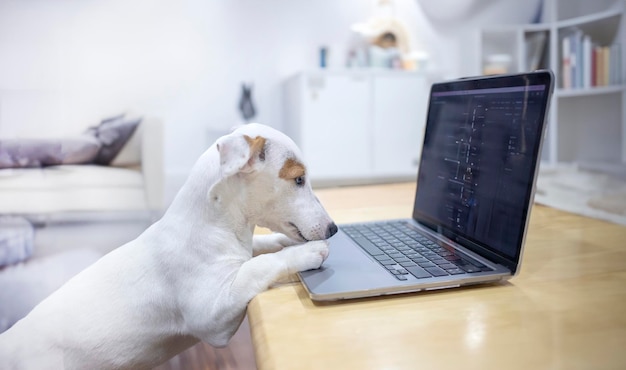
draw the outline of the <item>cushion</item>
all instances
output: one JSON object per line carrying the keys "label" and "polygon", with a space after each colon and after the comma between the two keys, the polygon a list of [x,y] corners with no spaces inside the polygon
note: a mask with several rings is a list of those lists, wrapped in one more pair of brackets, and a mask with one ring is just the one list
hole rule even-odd
{"label": "cushion", "polygon": [[57,191],[74,189],[84,187],[143,187],[143,181],[142,172],[124,168],[106,167],[95,165],[63,165],[61,166],[51,166],[40,169],[12,169],[0,170],[0,192],[35,190]]}
{"label": "cushion", "polygon": [[64,165],[46,167],[39,169],[6,169],[0,170],[0,214],[45,214],[53,212],[88,211],[134,211],[147,209],[142,172],[129,169],[95,165]]}
{"label": "cushion", "polygon": [[93,161],[100,150],[100,143],[92,137],[88,136],[80,136],[82,137],[58,139],[8,139],[0,140],[0,168],[19,168],[40,167],[53,165],[89,163]]}
{"label": "cushion", "polygon": [[100,143],[92,137],[87,135],[82,135],[81,137],[73,139],[62,139],[61,141],[63,156],[62,164],[85,164],[92,163],[101,148]]}
{"label": "cushion", "polygon": [[141,165],[142,151],[142,143],[143,129],[144,131],[146,122],[141,122],[129,139],[109,165],[119,167],[132,167]]}
{"label": "cushion", "polygon": [[102,165],[110,165],[133,135],[142,118],[127,119],[125,115],[120,115],[114,117],[108,118],[101,121],[99,125],[91,128],[87,130],[87,134],[91,135],[99,141],[101,145],[100,150],[93,162]]}

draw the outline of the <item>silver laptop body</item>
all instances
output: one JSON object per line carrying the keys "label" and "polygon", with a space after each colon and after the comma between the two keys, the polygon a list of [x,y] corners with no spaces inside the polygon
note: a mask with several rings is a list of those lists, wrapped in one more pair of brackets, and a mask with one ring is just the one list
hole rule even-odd
{"label": "silver laptop body", "polygon": [[553,73],[546,70],[520,74],[469,78],[434,84],[431,89],[412,218],[355,224],[340,225],[338,233],[330,239],[330,255],[321,268],[300,273],[300,279],[312,299],[323,301],[366,297],[455,287],[506,280],[518,274],[535,188],[541,150],[554,83]]}

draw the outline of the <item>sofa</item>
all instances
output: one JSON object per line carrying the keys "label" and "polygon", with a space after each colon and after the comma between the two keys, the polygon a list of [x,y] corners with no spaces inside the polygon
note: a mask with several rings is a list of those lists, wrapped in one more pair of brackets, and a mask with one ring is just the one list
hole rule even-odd
{"label": "sofa", "polygon": [[36,139],[36,132],[30,137],[0,138],[0,334],[25,315],[39,302],[77,273],[113,249],[133,239],[155,220],[164,211],[163,124],[159,119],[120,115],[105,119],[73,137]]}
{"label": "sofa", "polygon": [[[125,114],[104,120],[97,126],[89,129],[75,138],[41,139],[20,138],[9,141],[0,138],[0,214],[22,216],[35,223],[117,217],[155,217],[163,208],[164,171],[163,166],[163,124],[156,118],[128,118]],[[132,132],[107,163],[100,158],[91,158],[95,152],[108,148],[97,140],[108,133],[97,132],[99,126],[111,122],[110,132],[126,123],[138,123]],[[1,156],[3,142],[25,151],[24,147],[35,147],[28,154],[20,153],[8,159]],[[43,154],[40,148],[47,148]]]}

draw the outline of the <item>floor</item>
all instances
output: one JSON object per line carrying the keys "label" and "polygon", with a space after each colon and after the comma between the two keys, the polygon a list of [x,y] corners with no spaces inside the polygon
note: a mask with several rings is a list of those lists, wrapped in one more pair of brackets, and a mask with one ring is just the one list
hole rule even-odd
{"label": "floor", "polygon": [[620,224],[626,225],[626,166],[601,167],[581,164],[576,165],[562,165],[557,167],[542,169],[538,178],[535,202],[565,211],[574,213],[589,217],[605,220]]}

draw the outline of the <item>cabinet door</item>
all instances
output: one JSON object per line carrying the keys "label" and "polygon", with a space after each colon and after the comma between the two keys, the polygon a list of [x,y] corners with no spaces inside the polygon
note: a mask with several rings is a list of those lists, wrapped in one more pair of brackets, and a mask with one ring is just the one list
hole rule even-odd
{"label": "cabinet door", "polygon": [[301,145],[305,159],[309,166],[309,173],[313,179],[335,179],[365,177],[371,173],[371,154],[369,150],[370,110],[370,81],[367,75],[353,74],[319,74],[311,73],[304,75],[302,105]]}
{"label": "cabinet door", "polygon": [[423,133],[425,125],[428,96],[428,87],[424,76],[406,74],[404,75],[384,75],[376,76],[373,81],[374,109],[374,145],[373,150],[374,168],[377,175],[407,177],[417,174],[417,166],[423,142]]}

